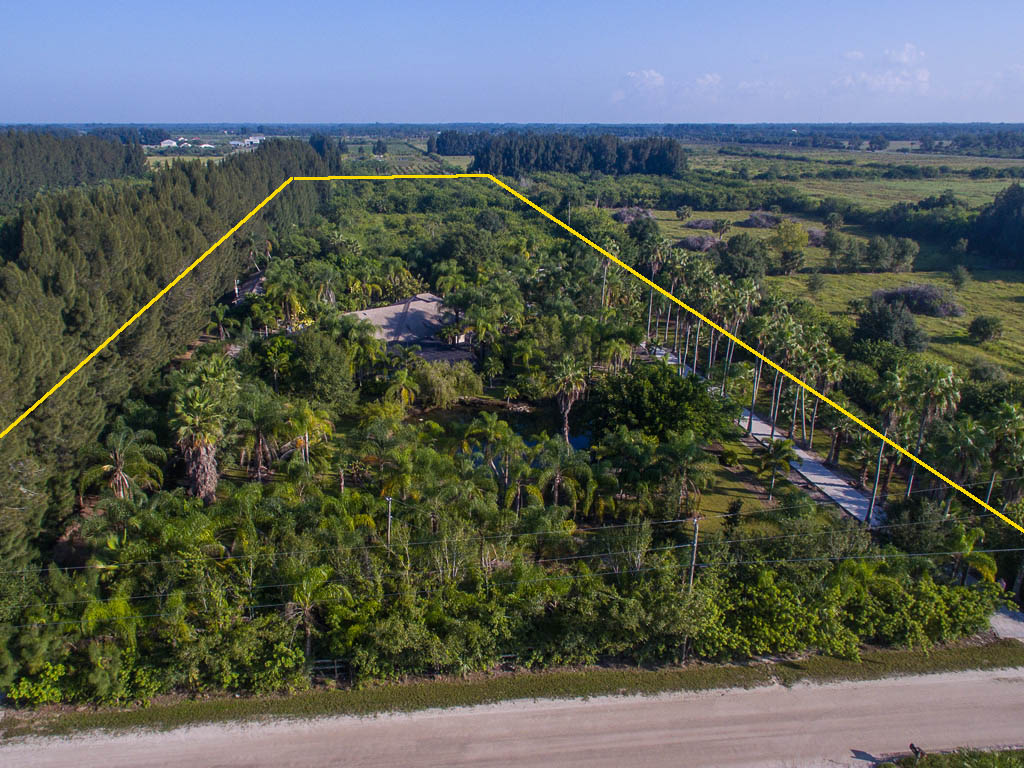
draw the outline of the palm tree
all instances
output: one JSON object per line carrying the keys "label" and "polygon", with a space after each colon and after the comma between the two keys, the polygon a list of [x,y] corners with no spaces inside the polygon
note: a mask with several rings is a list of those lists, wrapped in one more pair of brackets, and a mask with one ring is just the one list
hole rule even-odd
{"label": "palm tree", "polygon": [[98,462],[85,470],[80,480],[79,494],[102,478],[116,498],[132,500],[141,489],[151,489],[159,487],[163,481],[162,472],[156,463],[165,461],[166,453],[155,444],[157,436],[150,430],[132,430],[122,418],[118,418],[110,432],[106,436],[102,445],[97,444],[85,451],[84,459]]}
{"label": "palm tree", "polygon": [[[929,425],[937,419],[955,412],[960,400],[960,388],[963,382],[955,373],[952,367],[926,362],[911,372],[908,383],[915,401],[920,411],[920,420],[914,454],[919,457],[924,443],[925,433]],[[912,461],[905,494],[908,499],[912,491],[917,464]]]}
{"label": "palm tree", "polygon": [[214,330],[218,332],[219,339],[223,341],[230,337],[228,331],[239,327],[239,323],[235,318],[227,317],[228,307],[222,304],[216,304],[211,313],[211,319],[206,328],[207,332]]}
{"label": "palm tree", "polygon": [[466,287],[466,278],[456,260],[450,259],[439,263],[434,271],[437,276],[435,280],[435,287],[442,297],[445,297],[452,293],[456,293]]}
{"label": "palm tree", "polygon": [[226,418],[221,405],[206,387],[191,386],[183,391],[178,391],[172,398],[171,405],[173,414],[170,424],[176,435],[177,443],[183,454],[186,464],[186,480],[189,493],[208,503],[213,503],[219,477],[216,458],[217,443],[225,436]]}
{"label": "palm tree", "polygon": [[949,547],[950,551],[954,552],[952,576],[954,580],[959,576],[960,584],[965,585],[969,571],[973,568],[987,581],[993,581],[997,571],[997,566],[993,557],[988,553],[975,551],[976,545],[984,540],[985,533],[983,529],[979,527],[969,529],[961,523],[956,523],[953,529],[952,542]]}
{"label": "palm tree", "polygon": [[[827,395],[842,381],[845,369],[845,358],[828,345],[818,360],[818,389]],[[814,405],[811,418],[809,437],[807,443],[808,449],[813,450],[813,439],[819,410],[820,398],[815,397]]]}
{"label": "palm tree", "polygon": [[[986,424],[992,439],[992,449],[990,455],[992,466],[992,472],[985,500],[989,504],[998,471],[1002,470],[1005,474],[1016,473],[1024,464],[1024,409],[1016,403],[1003,402],[990,417]],[[1009,481],[1013,486],[1003,489],[1004,508],[1014,495],[1010,492],[1017,486],[1017,481],[1011,477]]]}
{"label": "palm tree", "polygon": [[239,425],[243,438],[240,450],[239,464],[246,469],[251,477],[261,482],[269,476],[272,464],[278,457],[280,450],[280,438],[284,434],[286,422],[284,403],[264,386],[250,388],[240,402],[243,418]]}
{"label": "palm tree", "polygon": [[679,491],[677,503],[678,514],[681,518],[685,510],[691,513],[696,512],[696,504],[702,491],[713,476],[707,455],[693,431],[687,429],[684,433],[668,432],[657,448],[660,460],[665,464],[665,474],[679,484]]}
{"label": "palm tree", "polygon": [[325,604],[342,601],[351,602],[351,594],[343,585],[331,581],[333,570],[327,564],[307,568],[292,587],[291,599],[284,606],[284,615],[287,620],[295,622],[296,628],[301,626],[305,634],[305,655],[308,663],[312,654],[312,637],[317,627],[319,613]]}
{"label": "palm tree", "polygon": [[289,259],[277,262],[267,271],[266,290],[267,299],[281,308],[286,324],[292,324],[301,316],[304,310],[302,300],[305,287],[304,281],[300,278],[292,260]]}
{"label": "palm tree", "polygon": [[325,410],[313,408],[309,403],[303,403],[293,409],[287,423],[291,431],[295,435],[294,442],[304,463],[310,464],[310,446],[312,442],[330,439],[333,433],[333,427]]}
{"label": "palm tree", "polygon": [[[956,469],[952,476],[961,485],[967,480],[988,456],[992,445],[992,439],[984,425],[968,415],[961,415],[947,427],[944,441],[945,445],[945,455],[956,462]],[[955,491],[951,486],[948,490],[945,513],[949,515]]]}
{"label": "palm tree", "polygon": [[770,475],[770,484],[768,500],[772,500],[777,473],[781,472],[785,475],[788,474],[792,462],[802,463],[802,459],[797,455],[792,441],[787,439],[779,439],[771,441],[764,451],[758,458],[758,474],[762,476]]}
{"label": "palm tree", "polygon": [[552,493],[552,504],[557,507],[563,491],[570,496],[574,512],[581,499],[584,501],[582,513],[586,514],[594,488],[593,475],[586,452],[573,450],[571,446],[553,437],[544,440],[537,458],[539,473],[536,485],[540,489],[550,488]]}
{"label": "palm tree", "polygon": [[[871,436],[865,431],[858,429],[854,434],[854,439],[851,449],[851,458],[858,469],[858,488],[866,488],[871,467],[876,458],[877,453]],[[838,452],[837,450],[834,464],[838,464]],[[850,434],[848,428],[845,433]]]}
{"label": "palm tree", "polygon": [[393,374],[390,383],[385,392],[385,398],[401,403],[404,406],[412,404],[419,391],[419,385],[410,374],[407,368],[398,368]]}
{"label": "palm tree", "polygon": [[553,373],[552,388],[563,417],[563,433],[566,445],[569,445],[569,415],[572,407],[584,394],[586,387],[586,376],[583,368],[573,357],[565,357],[558,362]]}
{"label": "palm tree", "polygon": [[[606,306],[607,290],[607,276],[608,270],[611,260],[606,257],[603,257],[601,304],[602,312]],[[613,241],[609,241],[603,246],[604,250],[616,257],[620,256],[620,250],[617,242]]]}

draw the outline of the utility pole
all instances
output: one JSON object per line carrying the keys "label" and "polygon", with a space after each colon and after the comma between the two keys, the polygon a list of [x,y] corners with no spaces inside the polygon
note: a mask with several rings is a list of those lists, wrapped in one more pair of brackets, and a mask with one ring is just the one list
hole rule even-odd
{"label": "utility pole", "polygon": [[[869,507],[865,521],[866,525],[870,528],[873,513],[876,503],[878,489],[883,455],[885,444],[884,439],[880,445],[876,469],[873,491]],[[887,436],[888,426],[883,433],[883,437]]]}
{"label": "utility pole", "polygon": [[390,550],[391,543],[392,512],[391,510],[392,497],[388,496],[386,499],[388,507],[387,512],[387,545]]}
{"label": "utility pole", "polygon": [[696,565],[699,533],[699,520],[701,519],[699,514],[694,514],[692,519],[693,525],[693,537],[689,578],[689,591],[692,592],[694,578]]}

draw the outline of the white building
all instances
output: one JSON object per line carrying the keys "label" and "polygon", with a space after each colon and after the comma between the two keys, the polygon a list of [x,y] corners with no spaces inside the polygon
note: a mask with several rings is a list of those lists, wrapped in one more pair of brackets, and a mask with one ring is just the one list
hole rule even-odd
{"label": "white building", "polygon": [[176,147],[178,146],[176,141],[172,139],[168,139],[160,142],[160,147],[165,148]]}

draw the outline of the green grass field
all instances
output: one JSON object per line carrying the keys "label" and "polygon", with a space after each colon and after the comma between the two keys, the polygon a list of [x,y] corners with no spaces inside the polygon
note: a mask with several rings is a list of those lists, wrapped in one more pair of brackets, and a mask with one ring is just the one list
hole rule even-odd
{"label": "green grass field", "polygon": [[[967,313],[961,317],[937,318],[918,315],[915,319],[930,338],[928,351],[941,359],[964,364],[980,359],[1001,365],[1011,374],[1024,375],[1024,272],[1008,271],[978,271],[963,289],[956,294],[957,301],[965,307]],[[807,291],[807,274],[766,278],[769,284],[778,286],[785,294],[805,297],[832,314],[849,316],[848,301],[867,297],[875,290],[915,283],[923,283],[951,287],[946,272],[916,272],[911,273],[881,273],[821,274],[825,285],[815,297]],[[972,319],[981,314],[1002,317],[1005,329],[1002,338],[978,345],[969,339],[967,329]]]}
{"label": "green grass field", "polygon": [[833,197],[843,198],[868,209],[882,209],[899,202],[917,202],[927,197],[937,195],[949,189],[975,207],[990,203],[998,193],[1013,182],[1008,179],[974,179],[957,177],[905,180],[885,179],[804,179],[794,182],[786,181],[778,182],[796,187],[814,199]]}

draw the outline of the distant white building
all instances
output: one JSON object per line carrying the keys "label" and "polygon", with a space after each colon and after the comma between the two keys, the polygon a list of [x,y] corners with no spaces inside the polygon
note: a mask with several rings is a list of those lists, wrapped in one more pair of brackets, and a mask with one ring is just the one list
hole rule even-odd
{"label": "distant white building", "polygon": [[243,142],[241,141],[233,140],[229,142],[229,145],[233,147],[239,147],[243,146]]}
{"label": "distant white building", "polygon": [[172,139],[168,139],[160,142],[160,147],[164,148],[177,147],[178,145],[176,141]]}
{"label": "distant white building", "polygon": [[213,144],[205,143],[200,145],[200,148],[205,149],[211,149],[215,148]]}
{"label": "distant white building", "polygon": [[188,148],[192,147],[192,144],[188,142],[184,142],[179,145],[179,146],[184,148]]}

